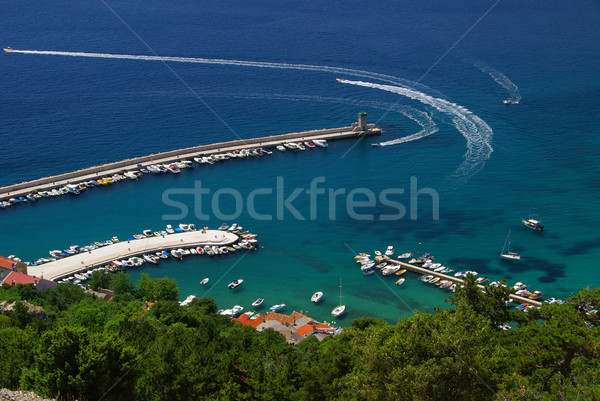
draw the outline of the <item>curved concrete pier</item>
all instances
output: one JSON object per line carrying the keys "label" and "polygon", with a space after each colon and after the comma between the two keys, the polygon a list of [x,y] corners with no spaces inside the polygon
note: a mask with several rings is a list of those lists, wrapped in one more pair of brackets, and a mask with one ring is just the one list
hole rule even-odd
{"label": "curved concrete pier", "polygon": [[122,259],[163,250],[209,245],[224,246],[232,244],[238,240],[238,236],[228,231],[214,230],[200,230],[171,234],[164,236],[147,238],[120,242],[95,249],[88,252],[80,253],[38,266],[29,266],[26,272],[30,275],[52,280],[91,268],[103,266],[117,259]]}

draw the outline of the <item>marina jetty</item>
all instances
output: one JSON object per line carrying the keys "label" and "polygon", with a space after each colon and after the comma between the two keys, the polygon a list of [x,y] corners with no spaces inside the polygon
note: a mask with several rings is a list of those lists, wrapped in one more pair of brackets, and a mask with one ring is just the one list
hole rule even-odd
{"label": "marina jetty", "polygon": [[115,260],[173,248],[185,248],[208,245],[223,246],[233,244],[239,240],[239,236],[229,231],[219,230],[198,230],[123,241],[63,258],[37,266],[28,266],[27,273],[30,275],[54,281],[78,272],[104,266]]}
{"label": "marina jetty", "polygon": [[88,180],[96,180],[104,176],[121,173],[127,170],[136,170],[155,164],[166,164],[196,157],[205,156],[226,152],[231,152],[254,148],[271,148],[291,142],[297,141],[332,140],[349,139],[381,134],[381,129],[372,124],[367,124],[367,113],[361,112],[358,116],[358,121],[344,127],[314,130],[262,137],[246,139],[202,145],[148,155],[86,168],[76,171],[6,186],[0,188],[0,201],[4,201],[31,193],[54,189],[70,184]]}
{"label": "marina jetty", "polygon": [[[463,285],[464,281],[460,278],[438,272],[433,271],[427,268],[418,266],[397,260],[396,260],[384,255],[375,257],[375,263],[380,263],[384,262],[401,266],[407,270],[423,275],[428,275],[440,278],[441,279],[450,281],[458,285]],[[510,294],[510,298],[514,301],[520,303],[526,303],[538,307],[543,303],[526,297],[514,294]],[[486,286],[477,283],[478,288],[485,291]]]}

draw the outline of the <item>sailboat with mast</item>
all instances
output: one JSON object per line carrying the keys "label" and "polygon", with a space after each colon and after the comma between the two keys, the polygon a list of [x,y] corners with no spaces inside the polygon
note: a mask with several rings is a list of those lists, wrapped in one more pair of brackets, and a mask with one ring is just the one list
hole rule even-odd
{"label": "sailboat with mast", "polygon": [[[509,232],[507,236],[502,250],[500,254],[500,258],[506,260],[517,261],[521,259],[521,257],[518,253],[510,251],[510,242],[511,230],[509,230]],[[506,253],[505,251],[506,248]]]}
{"label": "sailboat with mast", "polygon": [[341,316],[345,311],[346,306],[345,305],[343,301],[342,288],[342,280],[340,277],[340,284],[339,286],[340,290],[340,294],[339,298],[340,300],[340,304],[335,308],[331,311],[332,316],[337,317]]}
{"label": "sailboat with mast", "polygon": [[530,218],[526,219],[521,218],[522,223],[527,227],[529,228],[540,232],[544,230],[544,226],[541,223],[539,210],[535,209],[531,209],[530,212],[529,217]]}

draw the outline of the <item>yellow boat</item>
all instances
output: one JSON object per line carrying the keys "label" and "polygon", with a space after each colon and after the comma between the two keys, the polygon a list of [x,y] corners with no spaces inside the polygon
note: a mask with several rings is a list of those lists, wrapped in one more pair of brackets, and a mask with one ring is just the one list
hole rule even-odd
{"label": "yellow boat", "polygon": [[108,183],[103,179],[98,179],[97,182],[103,185],[105,185]]}
{"label": "yellow boat", "polygon": [[406,273],[407,270],[405,269],[403,269],[395,273],[397,275],[401,275],[405,273]]}
{"label": "yellow boat", "polygon": [[3,49],[5,52],[12,52],[13,49],[11,47],[7,47]]}

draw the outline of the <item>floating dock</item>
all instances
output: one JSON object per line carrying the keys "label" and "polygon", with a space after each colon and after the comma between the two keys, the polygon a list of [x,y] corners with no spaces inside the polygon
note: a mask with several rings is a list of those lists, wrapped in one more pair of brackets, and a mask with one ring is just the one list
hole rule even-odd
{"label": "floating dock", "polygon": [[96,180],[102,177],[117,174],[127,170],[138,170],[153,164],[166,164],[196,157],[253,148],[271,148],[284,143],[320,139],[333,140],[348,139],[381,134],[381,129],[372,124],[367,124],[366,113],[359,113],[357,122],[345,127],[305,131],[285,134],[202,145],[143,156],[87,168],[76,171],[6,186],[0,188],[0,200],[6,200],[10,198],[22,196],[32,193],[49,190],[84,181]]}
{"label": "floating dock", "polygon": [[[429,275],[453,282],[461,285],[465,282],[460,278],[433,271],[429,269],[404,262],[392,259],[387,256],[377,256],[375,259],[375,263],[379,263],[383,262],[392,263],[403,267],[412,272],[424,275]],[[529,299],[525,297],[514,294],[509,294],[511,299],[519,303],[527,303],[537,307],[542,306],[542,302]],[[486,286],[477,283],[478,288],[482,290],[486,290]]]}
{"label": "floating dock", "polygon": [[86,252],[73,255],[37,266],[28,266],[27,274],[50,280],[56,280],[78,272],[104,266],[118,259],[124,259],[149,253],[153,253],[164,250],[202,246],[208,245],[215,246],[226,246],[237,242],[239,237],[231,232],[220,230],[198,230],[133,240],[123,241]]}

